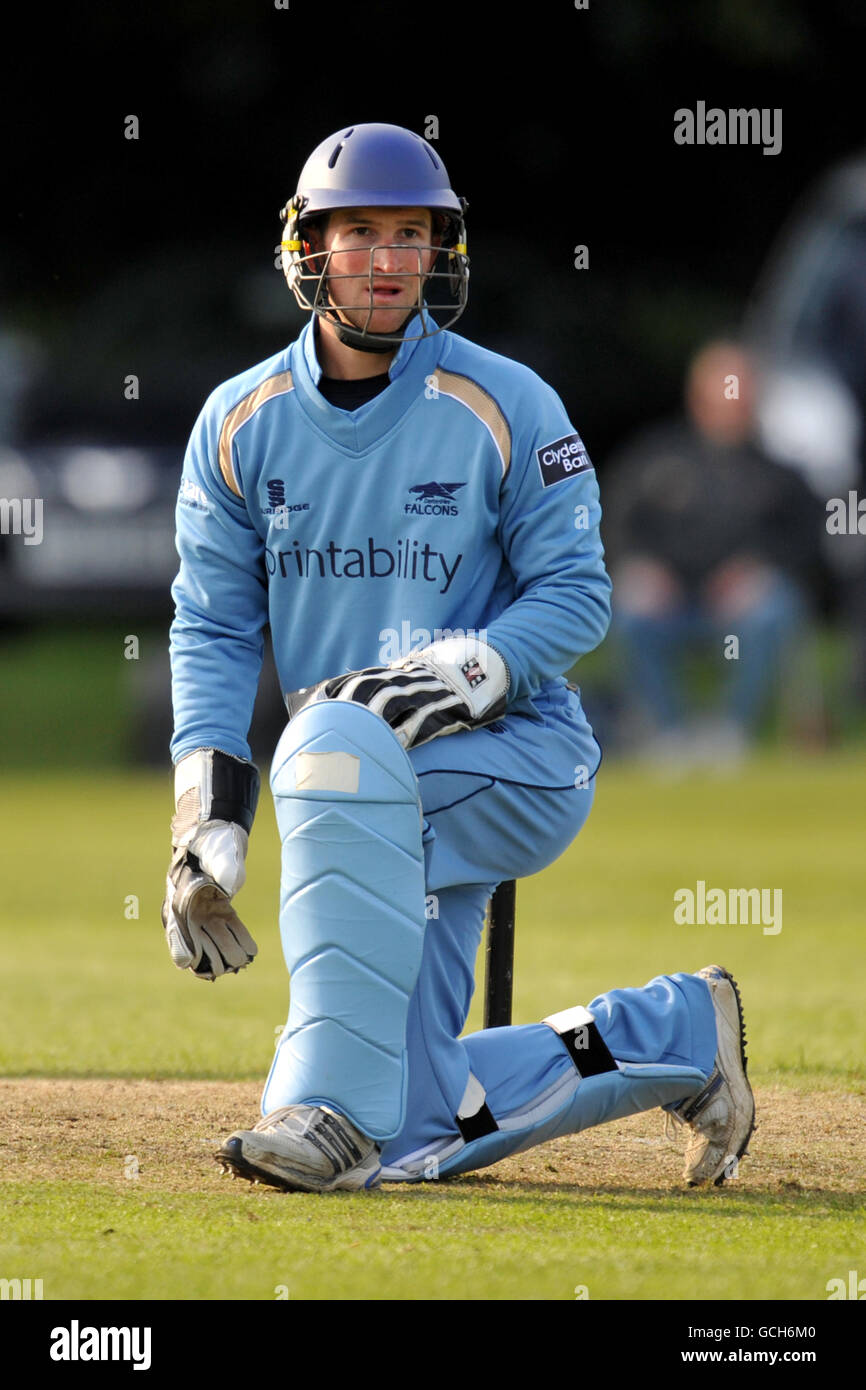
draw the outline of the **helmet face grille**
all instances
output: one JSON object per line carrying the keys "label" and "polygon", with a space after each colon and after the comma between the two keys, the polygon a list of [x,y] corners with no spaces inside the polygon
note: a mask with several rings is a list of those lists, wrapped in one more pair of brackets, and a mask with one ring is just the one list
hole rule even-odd
{"label": "helmet face grille", "polygon": [[[468,296],[469,260],[464,244],[453,249],[438,246],[411,244],[418,257],[417,270],[388,272],[387,279],[416,282],[412,304],[400,306],[408,317],[420,316],[422,332],[405,336],[399,327],[390,332],[371,332],[370,325],[376,312],[397,314],[399,310],[373,304],[374,278],[382,278],[381,272],[374,271],[374,255],[382,249],[408,250],[405,244],[386,243],[369,248],[366,274],[337,272],[331,266],[333,251],[313,251],[300,254],[306,243],[291,242],[297,249],[283,249],[283,264],[288,284],[301,307],[340,325],[347,325],[362,337],[368,337],[378,343],[394,345],[432,336],[453,324],[465,310]],[[356,282],[365,278],[368,286],[368,304],[351,303],[341,292],[341,282]],[[436,253],[431,270],[424,273],[422,255],[429,250]],[[443,323],[429,318],[433,312],[445,316]],[[444,259],[445,268],[437,268]]]}

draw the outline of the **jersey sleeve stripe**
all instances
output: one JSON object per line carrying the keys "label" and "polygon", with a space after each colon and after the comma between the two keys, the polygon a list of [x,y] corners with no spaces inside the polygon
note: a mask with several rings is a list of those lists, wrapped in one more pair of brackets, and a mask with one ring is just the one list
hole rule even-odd
{"label": "jersey sleeve stripe", "polygon": [[236,496],[242,498],[242,492],[235,472],[232,449],[234,437],[240,427],[250,419],[261,406],[274,397],[295,389],[291,371],[283,371],[261,383],[238,402],[226,416],[221,429],[218,451],[219,467],[225,483]]}
{"label": "jersey sleeve stripe", "polygon": [[438,392],[461,402],[487,427],[497,447],[502,463],[503,477],[508,473],[511,456],[511,434],[509,425],[499,405],[487,391],[469,377],[437,368],[435,375]]}

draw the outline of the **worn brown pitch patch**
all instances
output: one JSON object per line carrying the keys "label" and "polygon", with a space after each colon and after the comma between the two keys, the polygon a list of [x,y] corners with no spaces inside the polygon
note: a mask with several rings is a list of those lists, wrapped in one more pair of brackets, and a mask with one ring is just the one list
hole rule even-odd
{"label": "worn brown pitch patch", "polygon": [[124,1184],[134,1179],[165,1192],[200,1191],[203,1179],[219,1182],[220,1174],[211,1155],[230,1131],[256,1122],[261,1087],[255,1083],[68,1079],[0,1079],[0,1101],[5,1122],[0,1133],[0,1178],[54,1179]]}
{"label": "worn brown pitch patch", "polygon": [[[251,1126],[259,1116],[259,1082],[1,1079],[0,1083],[3,1123],[0,1133],[0,1179],[83,1181],[122,1185],[132,1179],[163,1192],[198,1191],[221,1183],[221,1174],[211,1155],[233,1129]],[[732,1187],[763,1191],[859,1192],[863,1190],[866,1171],[866,1097],[840,1090],[805,1092],[776,1088],[756,1088],[757,1129]],[[665,1138],[663,1112],[654,1110],[546,1144],[457,1181],[500,1188],[518,1186],[548,1191],[567,1186],[592,1191],[663,1191],[681,1187],[683,1138],[676,1145]],[[256,1189],[280,1199],[279,1191]]]}

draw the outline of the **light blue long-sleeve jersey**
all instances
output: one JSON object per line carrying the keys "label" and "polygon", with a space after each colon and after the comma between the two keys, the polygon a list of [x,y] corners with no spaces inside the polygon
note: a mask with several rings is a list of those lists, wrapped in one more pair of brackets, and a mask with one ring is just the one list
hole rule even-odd
{"label": "light blue long-sleeve jersey", "polygon": [[248,759],[247,737],[263,653],[263,627],[270,622],[280,684],[286,693],[352,669],[381,666],[451,632],[475,632],[501,653],[510,671],[509,710],[528,709],[529,698],[552,685],[605,635],[610,618],[610,582],[603,563],[598,489],[592,466],[557,394],[530,369],[448,332],[402,344],[390,366],[388,387],[352,413],[332,406],[316,388],[321,375],[312,320],[295,341],[275,356],[224,383],[209,397],[196,423],[186,454],[177,509],[177,546],[181,563],[172,591],[177,608],[171,638],[175,730],[171,748],[173,760],[208,745]]}

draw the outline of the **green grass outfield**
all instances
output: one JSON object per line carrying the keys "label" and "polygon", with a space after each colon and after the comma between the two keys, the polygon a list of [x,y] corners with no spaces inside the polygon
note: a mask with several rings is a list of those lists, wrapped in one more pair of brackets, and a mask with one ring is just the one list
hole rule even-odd
{"label": "green grass outfield", "polygon": [[[0,1277],[44,1277],[47,1298],[272,1298],[280,1285],[294,1298],[573,1298],[575,1285],[587,1285],[591,1298],[825,1299],[826,1280],[866,1266],[864,1181],[833,1182],[835,1143],[840,1165],[851,1137],[834,1120],[834,1093],[864,1097],[864,1022],[863,795],[866,755],[852,748],[821,759],[777,752],[761,755],[735,776],[665,782],[621,764],[604,766],[588,827],[560,862],[518,887],[515,1022],[531,1021],[615,986],[640,985],[657,973],[725,963],[742,984],[753,1084],[786,1098],[826,1096],[827,1181],[796,1185],[803,1140],[792,1128],[785,1181],[761,1177],[759,1130],[753,1174],[709,1194],[683,1191],[656,1170],[652,1139],[641,1139],[641,1176],[617,1174],[614,1145],[610,1181],[580,1180],[580,1137],[556,1142],[555,1163],[508,1164],[459,1182],[390,1190],[367,1197],[297,1198],[219,1180],[197,1158],[212,1129],[188,1125],[196,1162],[184,1168],[182,1131],[164,1168],[151,1161],[137,1182],[122,1181],[123,1152],[113,1153],[110,1118],[91,1168],[32,1177],[26,1159],[39,1154],[38,1107],[33,1105],[33,1135],[0,1149]],[[31,776],[4,776],[0,836],[4,855],[0,1075],[7,1078],[131,1078],[259,1083],[264,1078],[289,998],[277,935],[278,843],[267,793],[263,798],[238,908],[261,946],[255,965],[238,977],[203,986],[171,966],[159,920],[171,807],[170,779],[146,774]],[[673,894],[700,881],[709,887],[780,888],[783,895],[782,931],[768,935],[760,925],[686,926],[673,922]],[[468,1029],[480,1026],[477,999]]]}

